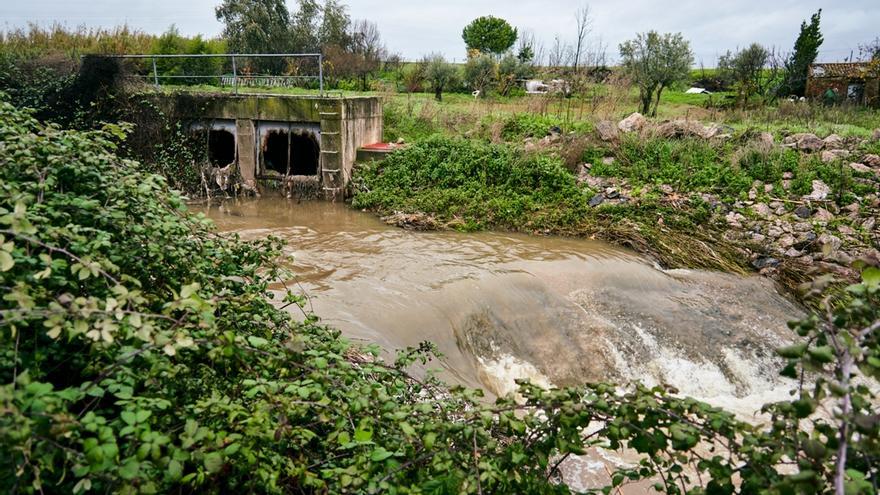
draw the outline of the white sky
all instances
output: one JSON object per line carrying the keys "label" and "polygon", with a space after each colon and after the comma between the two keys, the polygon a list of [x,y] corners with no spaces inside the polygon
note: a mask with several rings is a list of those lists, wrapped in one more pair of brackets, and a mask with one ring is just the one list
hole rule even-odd
{"label": "white sky", "polygon": [[[596,0],[589,2],[570,0],[347,0],[352,18],[367,18],[377,23],[389,49],[411,60],[431,52],[441,52],[451,59],[461,60],[465,54],[460,34],[463,26],[476,17],[489,14],[504,18],[520,29],[530,30],[548,49],[557,33],[562,39],[572,39],[574,30],[574,13],[582,4],[589,4],[593,13],[593,40],[602,39],[612,59],[616,57],[618,44],[639,32],[649,30],[680,32],[690,41],[698,62],[712,67],[720,53],[756,42],[786,51],[791,50],[801,22],[819,8],[823,8],[822,29],[825,39],[820,55],[820,61],[843,60],[853,51],[858,55],[858,44],[880,36],[880,0],[839,0],[832,2],[809,0],[749,0],[729,1],[679,0],[674,3],[643,0]],[[124,23],[149,32],[160,33],[173,23],[185,34],[218,35],[222,28],[213,15],[219,0],[0,0],[0,30],[26,26],[28,22],[47,24],[57,21],[67,25],[110,26]]]}

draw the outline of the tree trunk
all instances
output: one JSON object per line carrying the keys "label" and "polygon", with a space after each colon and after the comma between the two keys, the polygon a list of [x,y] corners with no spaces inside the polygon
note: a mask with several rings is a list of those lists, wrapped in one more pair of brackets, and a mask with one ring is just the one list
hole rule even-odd
{"label": "tree trunk", "polygon": [[651,117],[656,117],[657,113],[657,109],[660,101],[661,95],[665,87],[661,85],[658,89],[657,92],[656,97],[653,108],[651,112]]}
{"label": "tree trunk", "polygon": [[640,108],[640,112],[644,115],[648,115],[650,111],[652,99],[653,89],[649,91],[640,88],[640,101],[641,99]]}
{"label": "tree trunk", "polygon": [[441,102],[442,100],[442,87],[439,87],[439,86],[435,88],[435,97],[436,101]]}

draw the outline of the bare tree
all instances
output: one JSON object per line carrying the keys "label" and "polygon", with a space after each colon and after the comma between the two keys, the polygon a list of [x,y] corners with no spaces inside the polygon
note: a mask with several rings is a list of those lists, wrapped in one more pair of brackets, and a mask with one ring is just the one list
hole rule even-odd
{"label": "bare tree", "polygon": [[558,68],[567,67],[571,60],[572,50],[570,45],[566,43],[557,35],[556,36],[548,54],[548,66],[551,68]]}
{"label": "bare tree", "polygon": [[351,59],[355,62],[351,70],[361,79],[361,90],[367,90],[367,81],[370,75],[379,69],[382,61],[387,56],[387,51],[381,40],[381,36],[378,27],[374,22],[366,20],[356,20],[353,25],[350,35],[351,41],[351,52],[355,56]]}
{"label": "bare tree", "polygon": [[579,65],[586,42],[587,37],[592,29],[592,20],[590,7],[586,4],[577,10],[575,14],[576,26],[576,37],[574,53],[573,69],[576,74],[579,69]]}

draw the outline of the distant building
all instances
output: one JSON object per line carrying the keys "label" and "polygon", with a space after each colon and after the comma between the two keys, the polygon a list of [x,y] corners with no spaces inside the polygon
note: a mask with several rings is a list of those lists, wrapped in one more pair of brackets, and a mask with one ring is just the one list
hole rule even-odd
{"label": "distant building", "polygon": [[837,101],[848,101],[858,104],[880,107],[880,64],[873,62],[857,62],[853,63],[818,63],[810,66],[806,88],[806,97],[813,99],[826,99],[833,96]]}

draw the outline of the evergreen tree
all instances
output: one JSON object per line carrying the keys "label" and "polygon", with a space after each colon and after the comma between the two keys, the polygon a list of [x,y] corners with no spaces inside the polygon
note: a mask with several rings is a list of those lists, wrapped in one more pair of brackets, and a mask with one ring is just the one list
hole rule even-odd
{"label": "evergreen tree", "polygon": [[812,15],[809,24],[804,20],[801,25],[800,32],[794,46],[794,52],[786,63],[786,78],[781,90],[787,95],[804,96],[807,77],[810,65],[815,61],[818,55],[818,51],[824,40],[820,31],[820,25],[821,9]]}

